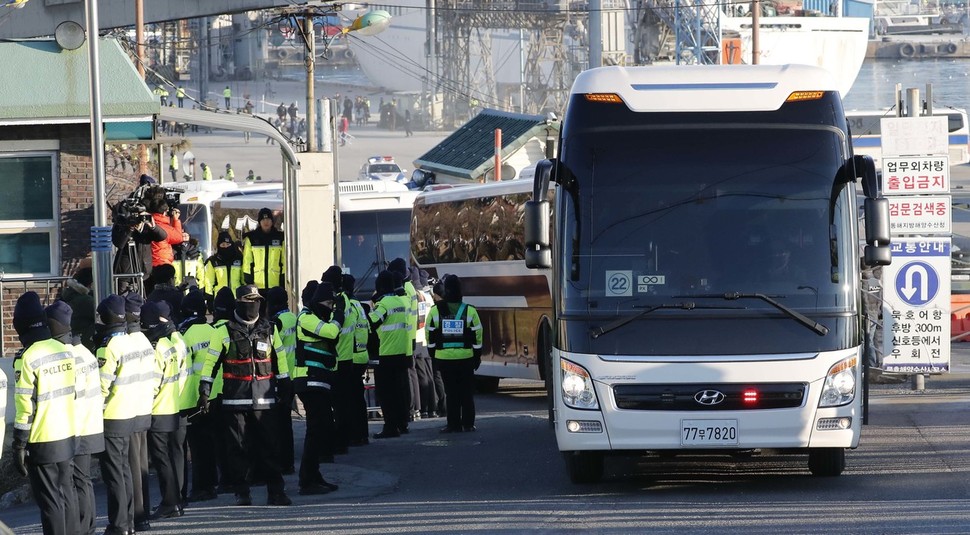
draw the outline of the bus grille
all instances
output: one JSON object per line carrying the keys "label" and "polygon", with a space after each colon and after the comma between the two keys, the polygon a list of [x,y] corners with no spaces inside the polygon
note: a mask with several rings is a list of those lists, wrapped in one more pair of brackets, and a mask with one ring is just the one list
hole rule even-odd
{"label": "bus grille", "polygon": [[672,384],[659,385],[649,384],[622,384],[613,386],[614,399],[619,409],[650,411],[720,411],[774,409],[799,407],[803,404],[807,391],[807,383],[751,383],[749,384]]}

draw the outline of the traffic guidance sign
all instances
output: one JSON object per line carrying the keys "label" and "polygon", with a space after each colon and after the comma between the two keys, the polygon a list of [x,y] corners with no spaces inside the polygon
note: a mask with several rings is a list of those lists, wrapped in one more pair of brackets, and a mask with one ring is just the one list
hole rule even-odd
{"label": "traffic guidance sign", "polygon": [[883,267],[883,281],[891,281],[891,291],[884,292],[883,313],[883,326],[885,355],[883,367],[886,371],[908,373],[940,373],[948,371],[950,356],[950,300],[950,257],[951,241],[949,237],[929,238],[894,238],[891,247],[893,261],[891,265]]}

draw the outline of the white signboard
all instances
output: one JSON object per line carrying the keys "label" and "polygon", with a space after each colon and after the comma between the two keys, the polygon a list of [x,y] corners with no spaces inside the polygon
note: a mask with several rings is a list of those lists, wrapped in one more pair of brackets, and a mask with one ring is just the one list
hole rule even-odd
{"label": "white signboard", "polygon": [[951,238],[894,238],[891,247],[893,259],[891,265],[882,267],[883,293],[884,370],[889,372],[908,373],[943,373],[949,371],[950,351],[950,261]]}
{"label": "white signboard", "polygon": [[911,234],[928,235],[951,235],[951,198],[948,194],[939,196],[898,196],[888,197],[890,208],[890,229],[893,236]]}
{"label": "white signboard", "polygon": [[943,155],[948,154],[949,139],[948,130],[948,119],[944,116],[928,116],[926,117],[887,117],[880,120],[882,156],[885,162],[885,157],[900,156]]}
{"label": "white signboard", "polygon": [[904,195],[946,193],[950,193],[950,176],[948,156],[930,156],[926,157],[882,157],[882,191],[884,195]]}

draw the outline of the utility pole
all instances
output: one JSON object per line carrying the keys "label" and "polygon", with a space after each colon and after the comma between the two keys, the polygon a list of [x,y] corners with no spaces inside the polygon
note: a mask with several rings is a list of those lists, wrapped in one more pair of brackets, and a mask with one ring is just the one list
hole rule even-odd
{"label": "utility pole", "polygon": [[752,59],[751,64],[755,65],[759,64],[760,50],[760,37],[759,33],[760,21],[760,0],[752,0],[752,29]]}
{"label": "utility pole", "polygon": [[103,242],[104,233],[110,238],[110,228],[107,224],[107,208],[104,157],[104,139],[101,103],[99,48],[99,26],[97,4],[97,0],[85,0],[89,55],[90,103],[91,153],[93,169],[94,187],[93,209],[94,213],[94,224],[92,228],[92,237],[101,239],[94,239],[92,243],[95,303],[99,303],[112,292],[111,242]]}
{"label": "utility pole", "polygon": [[[143,0],[135,0],[135,16],[137,67],[138,72],[143,81],[147,81],[145,66],[145,52],[144,17]],[[147,144],[140,144],[138,147],[139,174],[148,174],[148,169],[149,152]],[[158,172],[161,174],[161,167]]]}
{"label": "utility pole", "polygon": [[304,59],[306,70],[306,122],[307,136],[306,151],[311,152],[316,150],[315,116],[314,77],[315,49],[315,37],[313,27],[313,20],[310,11],[305,11],[303,18],[303,26],[302,30],[304,37],[306,48]]}

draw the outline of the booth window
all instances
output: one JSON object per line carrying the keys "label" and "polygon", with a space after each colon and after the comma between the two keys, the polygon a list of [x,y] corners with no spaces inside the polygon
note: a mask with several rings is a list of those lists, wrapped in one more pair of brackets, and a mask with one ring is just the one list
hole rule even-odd
{"label": "booth window", "polygon": [[57,203],[56,152],[18,152],[14,153],[0,153],[0,175],[4,182],[4,193],[0,208],[0,270],[6,277],[15,276],[49,275],[57,273],[59,264],[58,257],[59,231]]}

